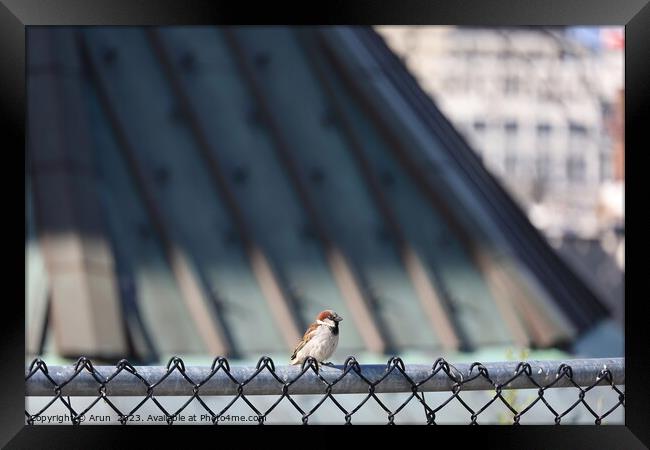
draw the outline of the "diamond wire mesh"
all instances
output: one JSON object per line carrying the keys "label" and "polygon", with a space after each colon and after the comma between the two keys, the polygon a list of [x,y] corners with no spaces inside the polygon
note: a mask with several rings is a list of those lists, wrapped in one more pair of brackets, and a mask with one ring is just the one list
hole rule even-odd
{"label": "diamond wire mesh", "polygon": [[[518,425],[522,417],[540,401],[552,415],[555,424],[562,424],[562,418],[582,404],[593,418],[596,425],[600,425],[603,419],[619,408],[625,408],[625,393],[617,387],[611,370],[605,367],[594,375],[594,381],[583,387],[574,381],[574,371],[571,365],[563,363],[558,366],[553,381],[542,386],[535,380],[530,363],[520,362],[510,378],[500,383],[494,382],[486,366],[477,362],[470,365],[470,377],[464,377],[457,371],[453,373],[454,366],[441,358],[435,361],[426,377],[415,380],[408,375],[403,361],[396,357],[389,359],[383,375],[373,381],[364,375],[363,366],[358,363],[354,357],[348,357],[339,376],[329,381],[321,375],[319,364],[312,357],[306,360],[295,377],[285,381],[278,375],[273,360],[268,357],[261,357],[252,374],[242,379],[235,378],[227,358],[218,357],[213,360],[208,375],[199,379],[193,379],[188,375],[183,359],[173,356],[158,379],[145,379],[128,360],[120,360],[108,376],[100,374],[89,358],[82,357],[75,363],[73,373],[63,381],[57,383],[50,374],[47,364],[41,359],[34,359],[27,370],[26,383],[32,383],[36,374],[42,374],[52,386],[52,399],[37,412],[31,413],[25,410],[27,424],[32,425],[58,401],[69,413],[70,423],[78,426],[101,400],[116,413],[120,423],[127,424],[149,399],[164,415],[166,423],[172,425],[192,401],[196,400],[210,417],[211,423],[216,425],[238,400],[245,402],[255,414],[257,423],[262,424],[284,398],[301,414],[302,423],[306,424],[328,398],[341,411],[345,424],[351,424],[355,414],[371,399],[384,411],[388,424],[395,424],[395,416],[411,402],[419,402],[422,407],[424,423],[435,424],[439,412],[455,398],[469,414],[469,424],[478,424],[479,416],[495,402],[500,402],[512,413],[512,424]],[[121,373],[131,374],[133,383],[140,383],[147,393],[137,405],[129,410],[120,410],[107,394],[107,387]],[[263,372],[269,373],[281,389],[281,394],[266,411],[259,409],[246,397],[246,386]],[[176,371],[191,388],[192,393],[178,409],[169,412],[156,397],[156,388]],[[201,395],[201,388],[218,373],[224,374],[236,387],[236,393],[223,409],[216,411],[210,408]],[[67,401],[62,390],[84,372],[89,373],[97,384],[97,395],[84,409],[74,410],[69,395]],[[290,394],[291,387],[311,370],[322,384],[321,399],[310,409],[303,409],[294,398],[297,394]],[[347,409],[336,399],[333,388],[352,373],[359,377],[367,386],[367,394],[355,407]],[[390,409],[381,398],[376,388],[393,373],[397,373],[404,378],[410,388],[410,394],[398,407]],[[461,396],[463,387],[481,377],[492,386],[494,394],[490,400],[477,409],[472,408]],[[420,387],[439,374],[444,374],[452,383],[449,398],[436,405],[428,404]],[[505,388],[516,380],[523,377],[538,390],[533,401],[518,409],[504,395]],[[616,404],[599,415],[586,399],[586,394],[597,386],[608,386],[617,397]],[[545,391],[558,386],[561,380],[567,381],[571,391],[576,394],[576,399],[567,409],[554,408],[545,397]],[[344,391],[335,395],[346,395]]]}

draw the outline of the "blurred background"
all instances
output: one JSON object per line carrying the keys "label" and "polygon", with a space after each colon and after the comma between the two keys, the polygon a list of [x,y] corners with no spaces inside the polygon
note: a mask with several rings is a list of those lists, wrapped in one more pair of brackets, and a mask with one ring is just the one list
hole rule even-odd
{"label": "blurred background", "polygon": [[393,354],[412,362],[432,363],[439,355],[456,360],[623,356],[624,255],[623,28],[545,28],[383,27],[268,27],[70,28],[28,27],[28,146],[26,168],[26,360],[40,354],[50,364],[86,356],[111,364],[125,357],[138,364],[163,364],[174,354],[189,363],[208,364],[217,354],[247,364],[266,354],[284,365],[303,332],[321,309],[334,308],[344,319],[334,363],[354,354],[361,363],[384,362]]}
{"label": "blurred background", "polygon": [[624,165],[623,114],[624,32],[622,27],[517,28],[499,29],[438,27],[377,27],[420,84],[469,142],[490,172],[498,177],[532,222],[568,262],[597,289],[620,323],[623,316],[624,228]]}

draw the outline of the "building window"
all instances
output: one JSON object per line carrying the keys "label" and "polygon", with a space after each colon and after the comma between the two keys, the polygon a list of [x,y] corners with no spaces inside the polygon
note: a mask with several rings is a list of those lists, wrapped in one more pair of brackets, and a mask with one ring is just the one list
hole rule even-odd
{"label": "building window", "polygon": [[[516,160],[515,153],[518,146],[517,143],[517,134],[518,126],[517,122],[513,121],[508,121],[504,124],[505,132],[505,144],[504,149],[506,154],[505,158],[506,170],[507,173],[514,173],[516,165]],[[509,167],[512,169],[510,171]]]}
{"label": "building window", "polygon": [[586,135],[587,133],[587,129],[585,125],[578,123],[574,122],[570,122],[569,127],[570,135],[574,137],[581,137]]}
{"label": "building window", "polygon": [[506,95],[512,95],[517,93],[519,89],[519,81],[517,77],[511,76],[509,76],[505,78],[504,85],[504,91]]}
{"label": "building window", "polygon": [[515,121],[507,121],[504,126],[505,128],[506,134],[509,136],[513,136],[517,133],[518,129],[518,123]]}
{"label": "building window", "polygon": [[585,125],[579,123],[573,122],[569,122],[569,145],[570,151],[579,152],[584,151],[585,147],[587,138],[587,129]]}
{"label": "building window", "polygon": [[546,154],[539,154],[536,160],[536,178],[541,181],[548,181],[550,178],[550,157]]}
{"label": "building window", "polygon": [[537,125],[537,134],[538,138],[547,138],[550,136],[552,129],[551,125],[547,123],[542,122]]}
{"label": "building window", "polygon": [[577,55],[573,52],[565,50],[566,49],[561,49],[559,53],[561,60],[565,61],[577,59]]}
{"label": "building window", "polygon": [[611,180],[613,178],[612,155],[607,152],[600,152],[600,181],[602,182]]}
{"label": "building window", "polygon": [[540,151],[548,151],[550,145],[552,128],[550,124],[546,123],[539,123],[536,128],[537,139],[536,143],[537,147]]}
{"label": "building window", "polygon": [[610,102],[604,101],[606,100],[601,100],[600,103],[600,107],[602,116],[607,118],[611,117],[614,113],[614,105]]}
{"label": "building window", "polygon": [[570,155],[567,160],[567,176],[570,183],[575,184],[584,182],[585,178],[586,170],[586,166],[585,161],[583,157],[578,155]]}

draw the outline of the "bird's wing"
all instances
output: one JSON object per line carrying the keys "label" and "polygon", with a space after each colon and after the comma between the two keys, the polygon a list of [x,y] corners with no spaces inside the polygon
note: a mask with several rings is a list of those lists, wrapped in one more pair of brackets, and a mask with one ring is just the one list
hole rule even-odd
{"label": "bird's wing", "polygon": [[303,336],[301,341],[295,349],[290,359],[292,360],[296,358],[297,354],[307,343],[315,334],[319,325],[316,323],[312,323]]}

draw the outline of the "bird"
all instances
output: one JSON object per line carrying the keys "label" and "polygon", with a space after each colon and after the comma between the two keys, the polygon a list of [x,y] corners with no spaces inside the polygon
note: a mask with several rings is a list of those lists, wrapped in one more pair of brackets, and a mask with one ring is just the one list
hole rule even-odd
{"label": "bird", "polygon": [[324,310],[317,315],[316,319],[308,328],[290,358],[290,365],[302,364],[309,357],[313,357],[317,363],[322,363],[328,359],[334,352],[338,344],[339,336],[339,324],[343,319],[335,312],[331,310]]}

